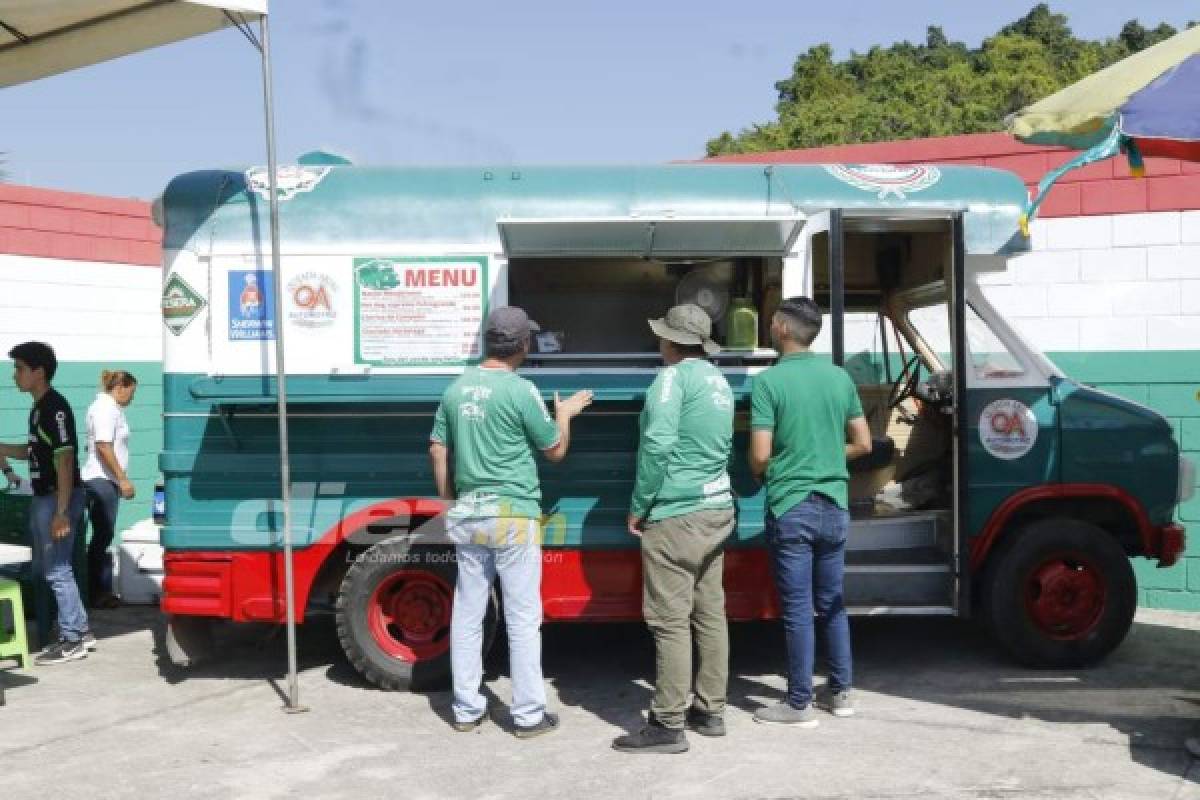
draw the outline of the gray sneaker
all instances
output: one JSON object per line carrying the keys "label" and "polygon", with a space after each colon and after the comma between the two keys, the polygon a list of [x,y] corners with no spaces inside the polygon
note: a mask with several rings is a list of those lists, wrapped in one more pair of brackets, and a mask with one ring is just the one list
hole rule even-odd
{"label": "gray sneaker", "polygon": [[488,721],[489,717],[489,709],[485,708],[484,712],[477,717],[471,720],[460,721],[456,719],[452,723],[452,727],[456,732],[466,733],[478,731],[484,723]]}
{"label": "gray sneaker", "polygon": [[81,640],[85,648],[89,652],[94,652],[98,647],[98,641],[92,632],[89,630],[83,633]]}
{"label": "gray sneaker", "polygon": [[757,723],[788,725],[804,728],[813,728],[818,726],[819,721],[811,705],[798,709],[784,701],[770,706],[763,707],[755,711],[754,718]]}
{"label": "gray sneaker", "polygon": [[820,704],[824,708],[837,717],[849,717],[855,715],[856,710],[853,704],[849,689],[836,692],[826,692],[822,693]]}

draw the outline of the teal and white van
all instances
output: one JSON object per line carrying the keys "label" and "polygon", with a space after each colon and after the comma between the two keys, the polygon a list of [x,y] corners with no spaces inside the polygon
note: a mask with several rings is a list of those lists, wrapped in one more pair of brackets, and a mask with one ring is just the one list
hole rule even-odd
{"label": "teal and white van", "polygon": [[[1074,382],[1028,344],[997,314],[974,280],[1030,246],[1017,227],[1026,189],[1011,173],[963,167],[669,165],[646,167],[363,168],[303,162],[280,170],[281,275],[270,270],[265,171],[204,171],[180,176],[169,185],[158,208],[164,229],[165,410],[166,572],[163,600],[177,656],[186,661],[211,619],[281,622],[285,619],[273,337],[284,331],[291,446],[297,616],[332,611],[348,659],[372,681],[392,689],[427,684],[446,676],[454,567],[451,550],[427,534],[440,515],[426,453],[433,409],[451,378],[480,357],[480,323],[491,306],[523,306],[544,330],[523,372],[545,393],[594,388],[597,402],[577,421],[569,459],[544,473],[544,610],[548,622],[634,620],[641,615],[639,544],[623,526],[634,470],[638,413],[659,361],[647,320],[678,301],[695,301],[714,315],[718,340],[726,341],[736,311],[737,343],[716,358],[739,402],[733,474],[739,521],[725,561],[728,610],[732,620],[772,619],[778,612],[762,541],[763,493],[744,465],[750,388],[775,357],[766,335],[770,315],[782,296],[811,294],[829,313],[818,347],[855,376],[876,441],[875,453],[852,469],[846,602],[855,614],[982,617],[1015,658],[1039,666],[1087,665],[1116,648],[1130,627],[1137,599],[1131,557],[1173,565],[1185,546],[1175,509],[1196,482],[1164,419],[1142,406]],[[274,281],[283,283],[283,308],[274,308]]]}

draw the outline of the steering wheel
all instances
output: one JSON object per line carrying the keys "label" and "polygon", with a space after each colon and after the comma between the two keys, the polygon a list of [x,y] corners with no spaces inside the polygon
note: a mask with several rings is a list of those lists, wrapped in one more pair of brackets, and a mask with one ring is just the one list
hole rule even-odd
{"label": "steering wheel", "polygon": [[905,363],[897,379],[893,384],[889,395],[888,406],[889,410],[900,409],[905,418],[910,416],[906,409],[900,408],[903,402],[914,395],[919,379],[919,354],[913,354]]}

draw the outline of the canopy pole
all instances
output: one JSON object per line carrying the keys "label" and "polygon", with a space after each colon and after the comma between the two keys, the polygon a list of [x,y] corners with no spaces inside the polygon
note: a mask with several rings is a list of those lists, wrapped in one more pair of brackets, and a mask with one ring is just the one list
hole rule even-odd
{"label": "canopy pole", "polygon": [[284,712],[295,713],[308,710],[299,704],[292,537],[291,483],[287,413],[288,408],[284,354],[283,293],[280,257],[279,203],[277,181],[276,147],[273,114],[272,77],[268,18],[265,14],[260,17],[260,26],[269,198],[273,306],[275,311],[274,330],[276,365],[281,491],[283,510],[284,573],[287,640],[287,694]]}

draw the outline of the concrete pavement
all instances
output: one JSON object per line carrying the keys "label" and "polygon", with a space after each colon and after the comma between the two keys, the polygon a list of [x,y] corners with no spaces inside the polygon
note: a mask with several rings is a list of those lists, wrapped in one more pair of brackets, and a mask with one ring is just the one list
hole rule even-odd
{"label": "concrete pavement", "polygon": [[[782,634],[776,625],[734,625],[729,737],[716,740],[690,735],[691,751],[679,756],[627,756],[610,750],[610,739],[636,724],[648,703],[653,651],[648,634],[638,625],[547,626],[543,648],[552,706],[562,714],[562,731],[530,742],[514,738],[505,717],[473,734],[455,734],[447,724],[448,693],[402,694],[381,692],[361,682],[342,658],[329,619],[301,627],[301,698],[312,710],[299,716],[280,713],[284,660],[283,637],[259,626],[223,629],[224,659],[191,673],[166,666],[155,650],[154,609],[129,608],[93,614],[101,649],[81,663],[0,673],[9,701],[0,711],[0,797],[25,799],[53,792],[88,797],[278,797],[649,798],[1103,798],[1171,800],[1200,797],[1200,766],[1181,749],[1184,736],[1200,732],[1200,615],[1142,611],[1127,643],[1100,667],[1087,671],[1043,672],[1014,667],[973,625],[950,620],[853,620],[860,715],[848,721],[825,715],[815,731],[755,725],[752,710],[781,696]],[[488,684],[501,708],[509,698],[502,646],[489,659]]]}

